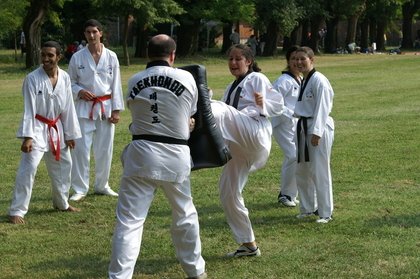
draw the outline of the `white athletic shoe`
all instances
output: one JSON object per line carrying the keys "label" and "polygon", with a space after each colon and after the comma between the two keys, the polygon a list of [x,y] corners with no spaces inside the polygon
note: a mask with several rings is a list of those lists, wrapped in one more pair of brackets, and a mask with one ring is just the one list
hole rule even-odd
{"label": "white athletic shoe", "polygon": [[260,256],[261,254],[259,247],[256,247],[254,250],[243,245],[242,245],[234,252],[229,253],[225,256],[230,257],[236,257],[253,256]]}
{"label": "white athletic shoe", "polygon": [[203,273],[197,276],[191,277],[186,278],[188,279],[204,279],[208,278],[207,275],[206,271],[205,273],[204,271]]}
{"label": "white athletic shoe", "polygon": [[104,190],[100,191],[95,191],[95,194],[104,195],[118,197],[118,193],[117,193],[110,188],[105,188]]}
{"label": "white athletic shoe", "polygon": [[70,197],[71,202],[72,201],[76,201],[76,202],[80,201],[86,197],[86,195],[84,194],[80,194],[76,193],[74,194]]}
{"label": "white athletic shoe", "polygon": [[316,219],[316,223],[325,224],[331,221],[333,219],[330,217],[320,217],[317,221]]}
{"label": "white athletic shoe", "polygon": [[296,207],[296,203],[292,200],[288,200],[290,199],[286,196],[280,196],[278,200],[278,202],[282,204],[287,207]]}

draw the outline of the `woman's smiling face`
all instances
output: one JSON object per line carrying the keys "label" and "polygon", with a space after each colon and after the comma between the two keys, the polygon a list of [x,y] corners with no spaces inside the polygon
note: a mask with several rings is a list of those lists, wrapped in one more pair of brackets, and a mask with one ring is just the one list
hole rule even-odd
{"label": "woman's smiling face", "polygon": [[236,48],[233,48],[230,52],[228,58],[228,63],[229,69],[232,75],[238,78],[246,74],[249,70],[250,64],[251,66],[251,61],[246,59],[247,58],[243,55],[241,50]]}

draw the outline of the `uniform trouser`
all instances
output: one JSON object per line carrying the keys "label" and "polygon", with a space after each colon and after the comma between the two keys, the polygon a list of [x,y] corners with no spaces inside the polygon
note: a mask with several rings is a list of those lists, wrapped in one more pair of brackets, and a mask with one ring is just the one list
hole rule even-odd
{"label": "uniform trouser", "polygon": [[223,103],[219,102],[212,102],[212,110],[216,120],[221,128],[223,136],[229,147],[232,158],[223,168],[219,182],[220,200],[229,225],[232,231],[235,241],[240,244],[255,241],[255,238],[250,219],[248,210],[245,205],[242,193],[246,184],[250,172],[263,167],[268,158],[271,146],[271,124],[265,117],[250,117]]}
{"label": "uniform trouser", "polygon": [[295,135],[296,125],[296,120],[283,115],[282,114],[280,122],[276,127],[273,127],[273,135],[276,141],[282,150],[284,155],[281,171],[281,176],[280,191],[282,195],[290,196],[292,200],[296,198],[298,193],[297,189],[295,171],[296,173],[296,162],[297,164],[296,155]]}
{"label": "uniform trouser", "polygon": [[48,173],[51,180],[52,188],[52,193],[53,207],[62,210],[66,210],[69,206],[68,202],[70,183],[70,176],[72,163],[69,148],[67,147],[61,149],[60,161],[56,161],[55,158],[51,151],[45,152],[37,150],[33,150],[28,153],[22,153],[20,164],[17,174],[12,200],[9,212],[9,216],[18,216],[23,217],[28,211],[30,201],[36,173],[38,165],[43,157],[45,161]]}
{"label": "uniform trouser", "polygon": [[324,134],[321,138],[318,146],[311,146],[311,134],[307,135],[306,139],[301,131],[301,138],[306,140],[309,150],[309,162],[305,162],[304,155],[304,140],[300,141],[301,158],[300,163],[297,163],[296,172],[296,178],[300,199],[300,213],[311,213],[317,210],[320,217],[331,217],[333,210],[333,204],[332,181],[330,165],[331,150],[334,138],[334,130],[327,126],[326,126]]}
{"label": "uniform trouser", "polygon": [[161,181],[138,177],[132,177],[122,176],[121,184],[116,212],[117,218],[112,244],[112,252],[111,261],[109,267],[109,278],[116,279],[132,277],[136,261],[140,251],[144,224],[146,218],[156,190],[159,185],[162,189],[172,208],[172,223],[170,232],[175,249],[177,257],[180,262],[183,269],[190,278],[199,275],[205,271],[205,262],[201,255],[201,242],[199,234],[199,225],[197,212],[192,200],[189,178],[181,183]]}
{"label": "uniform trouser", "polygon": [[73,189],[76,193],[86,195],[89,189],[90,167],[90,155],[92,145],[93,147],[93,154],[95,161],[95,173],[94,192],[100,192],[110,187],[108,183],[112,161],[113,145],[115,126],[107,120],[101,120],[98,116],[98,119],[94,120],[79,118],[79,122],[83,138],[75,139],[75,147],[72,153],[72,157],[73,163],[71,184]]}

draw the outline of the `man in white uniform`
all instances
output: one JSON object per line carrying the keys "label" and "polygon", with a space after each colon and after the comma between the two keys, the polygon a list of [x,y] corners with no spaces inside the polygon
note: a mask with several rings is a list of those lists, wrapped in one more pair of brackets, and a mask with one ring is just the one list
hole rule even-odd
{"label": "man in white uniform", "polygon": [[24,81],[22,90],[24,99],[24,111],[22,120],[16,136],[23,140],[21,147],[22,155],[20,165],[17,173],[14,191],[9,213],[9,222],[16,224],[23,224],[25,215],[28,211],[34,181],[38,165],[44,156],[45,161],[52,185],[52,191],[53,207],[63,211],[80,211],[68,204],[69,191],[70,187],[71,157],[69,148],[74,148],[75,144],[74,140],[81,137],[81,132],[77,119],[72,96],[70,79],[67,73],[58,67],[58,63],[62,56],[60,46],[57,42],[49,41],[44,43],[41,50],[42,64],[39,68],[28,74]]}
{"label": "man in white uniform", "polygon": [[86,22],[84,32],[88,45],[73,55],[70,61],[68,70],[71,80],[76,109],[83,137],[76,142],[77,147],[72,154],[73,163],[72,174],[72,187],[75,193],[70,199],[76,201],[83,199],[88,194],[89,186],[90,153],[92,145],[95,162],[95,175],[94,190],[96,194],[119,196],[110,187],[108,183],[112,159],[115,124],[119,122],[119,112],[124,109],[119,64],[116,54],[107,48],[101,43],[102,31],[102,26],[97,20],[91,19]]}
{"label": "man in white uniform", "polygon": [[190,150],[187,144],[193,125],[192,115],[196,112],[198,94],[195,80],[189,72],[179,69],[172,68],[175,58],[175,42],[168,35],[157,35],[150,40],[148,47],[148,53],[150,61],[147,65],[147,69],[131,77],[128,83],[128,91],[127,104],[132,114],[132,122],[130,129],[134,140],[123,150],[122,159],[124,169],[122,177],[116,214],[117,220],[113,237],[111,261],[109,267],[109,278],[131,278],[140,249],[144,224],[147,214],[157,188],[162,188],[172,208],[172,219],[171,234],[177,257],[189,278],[206,278],[205,267],[205,262],[201,255],[201,245],[197,212],[191,197],[190,180],[191,165]]}
{"label": "man in white uniform", "polygon": [[294,61],[293,54],[297,48],[297,46],[293,46],[286,51],[287,70],[282,72],[282,75],[273,83],[273,87],[283,95],[285,105],[283,115],[272,117],[271,121],[273,129],[273,135],[276,141],[283,151],[284,158],[282,163],[281,174],[281,180],[278,198],[278,202],[288,207],[295,207],[298,202],[296,198],[298,193],[296,182],[296,156],[295,135],[297,119],[293,116],[294,112],[294,108],[299,94],[300,86],[302,79]]}

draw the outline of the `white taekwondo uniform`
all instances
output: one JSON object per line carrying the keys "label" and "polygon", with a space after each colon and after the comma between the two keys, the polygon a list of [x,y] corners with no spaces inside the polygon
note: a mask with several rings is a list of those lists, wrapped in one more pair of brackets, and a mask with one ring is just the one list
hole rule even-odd
{"label": "white taekwondo uniform", "polygon": [[281,195],[286,195],[290,197],[292,201],[296,199],[298,191],[297,190],[295,174],[296,170],[296,148],[294,138],[295,138],[296,124],[297,120],[293,115],[295,106],[299,93],[301,80],[296,78],[289,72],[285,71],[273,84],[273,86],[277,91],[281,93],[284,99],[284,110],[283,115],[272,117],[271,120],[273,131],[273,135],[276,141],[281,148],[283,152],[284,157],[281,170],[281,176],[280,191]]}
{"label": "white taekwondo uniform", "polygon": [[[301,93],[295,106],[295,115],[302,122],[301,129],[298,121],[297,134],[298,139],[296,140],[298,161],[296,169],[296,177],[298,189],[300,197],[300,209],[301,213],[311,213],[317,210],[320,217],[326,218],[332,216],[333,206],[332,180],[330,166],[330,159],[332,146],[334,138],[334,121],[329,115],[332,109],[334,92],[327,78],[322,74],[313,70],[303,82]],[[312,135],[317,135],[321,138],[318,146],[311,146],[311,139]],[[305,122],[307,120],[307,127],[306,136],[304,130]],[[305,149],[308,151],[305,155]]]}
{"label": "white taekwondo uniform", "polygon": [[[9,215],[24,217],[28,210],[37,168],[45,154],[45,161],[52,185],[52,191],[53,207],[64,211],[69,207],[68,200],[70,186],[71,158],[69,148],[65,145],[65,140],[72,140],[82,137],[74,106],[71,90],[70,78],[65,71],[58,69],[58,80],[54,89],[49,78],[42,65],[25,78],[22,89],[24,101],[24,108],[23,117],[17,133],[18,139],[28,137],[33,139],[32,151],[28,153],[22,153],[20,164],[17,174]],[[38,117],[51,121],[50,126],[38,119]]]}
{"label": "white taekwondo uniform", "polygon": [[144,224],[149,208],[153,200],[156,189],[160,187],[164,192],[172,208],[172,219],[171,234],[177,257],[188,276],[192,277],[202,274],[205,270],[205,262],[201,255],[201,245],[197,212],[191,197],[190,180],[191,164],[190,151],[187,141],[190,135],[189,128],[189,119],[196,112],[198,95],[195,80],[189,72],[171,67],[164,61],[155,61],[149,63],[146,70],[131,77],[128,83],[128,90],[127,105],[131,112],[132,118],[130,130],[133,135],[133,140],[124,150],[121,158],[124,167],[119,194],[119,198],[116,212],[117,221],[113,238],[111,262],[109,268],[109,278],[131,278],[140,249]]}
{"label": "white taekwondo uniform", "polygon": [[[219,183],[220,198],[228,223],[232,230],[235,241],[240,244],[254,241],[255,237],[242,194],[250,172],[260,169],[265,165],[270,153],[272,128],[268,117],[282,114],[284,102],[281,94],[274,89],[266,76],[257,72],[250,73],[237,85],[233,83],[228,86],[221,101],[212,101],[211,106],[215,118],[221,128],[223,137],[229,147],[232,158],[223,168]],[[264,97],[264,107],[257,106],[255,102],[255,92],[261,92]]]}
{"label": "white taekwondo uniform", "polygon": [[[72,171],[72,187],[76,193],[86,195],[89,189],[90,151],[93,145],[93,153],[95,160],[95,174],[94,191],[101,192],[110,187],[108,183],[112,159],[114,135],[115,126],[107,120],[110,117],[113,110],[123,110],[124,106],[118,57],[114,52],[102,46],[102,52],[98,64],[96,64],[87,46],[74,54],[70,61],[68,71],[72,84],[72,89],[77,113],[83,137],[76,141],[76,147],[72,153],[73,164]],[[97,102],[81,100],[78,96],[78,92],[83,89],[90,91],[100,97],[106,96],[111,99],[104,100]]]}

